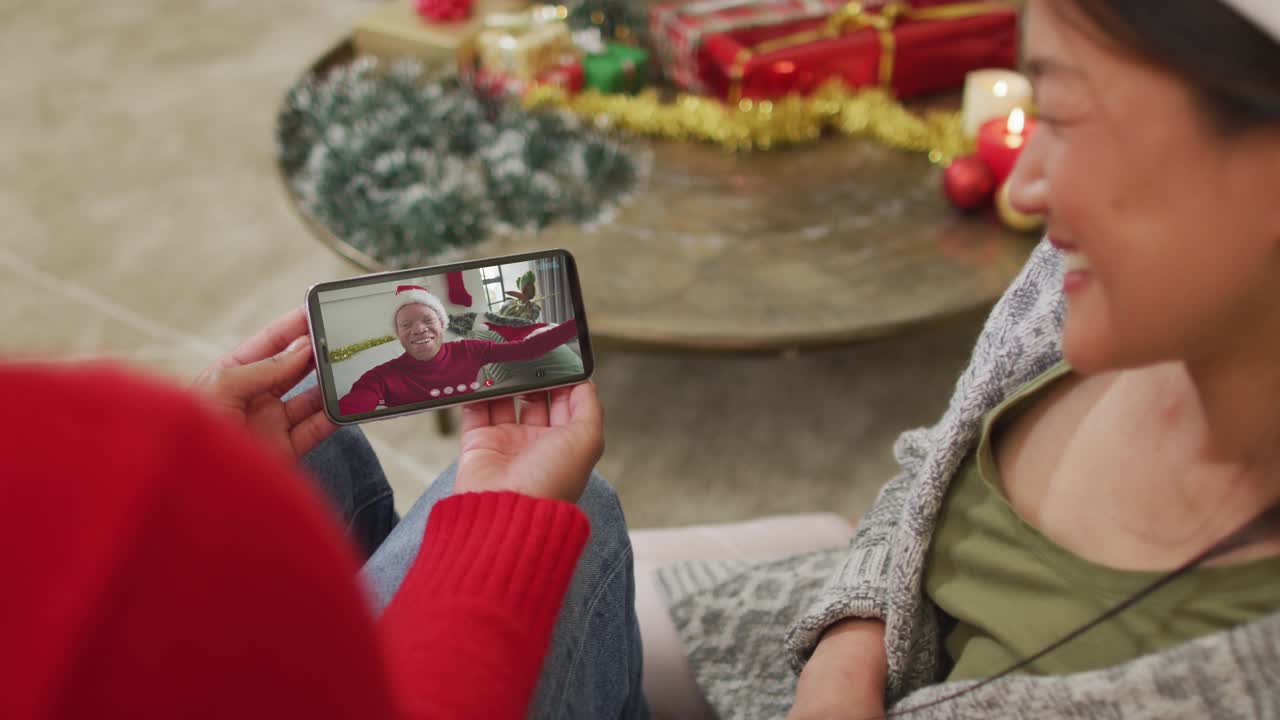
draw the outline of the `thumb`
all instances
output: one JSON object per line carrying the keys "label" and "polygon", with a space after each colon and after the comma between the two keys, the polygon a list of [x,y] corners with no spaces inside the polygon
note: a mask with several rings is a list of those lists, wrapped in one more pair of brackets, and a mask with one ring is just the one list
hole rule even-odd
{"label": "thumb", "polygon": [[226,391],[239,398],[246,399],[269,391],[278,397],[282,395],[299,382],[308,370],[311,356],[307,351],[309,347],[309,338],[305,335],[294,340],[289,346],[279,353],[259,361],[224,371],[222,379],[225,384]]}
{"label": "thumb", "polygon": [[592,468],[601,459],[604,449],[604,422],[603,411],[595,385],[589,382],[574,387],[569,397],[571,417],[568,425],[583,444],[584,449],[590,456],[589,462]]}

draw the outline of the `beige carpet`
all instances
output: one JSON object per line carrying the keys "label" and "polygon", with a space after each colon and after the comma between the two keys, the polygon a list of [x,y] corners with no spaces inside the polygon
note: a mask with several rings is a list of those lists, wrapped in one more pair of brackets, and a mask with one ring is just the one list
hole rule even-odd
{"label": "beige carpet", "polygon": [[[0,5],[0,306],[0,354],[81,359],[107,356],[185,381],[216,355],[298,302],[311,283],[356,274],[356,270],[312,239],[290,211],[275,175],[272,124],[281,94],[310,59],[342,35],[369,3],[226,0],[180,3],[140,0],[111,3],[4,1]],[[618,486],[632,524],[637,527],[736,519],[783,511],[826,509],[856,515],[893,471],[888,450],[897,431],[935,418],[967,353],[979,320],[972,316],[879,342],[794,359],[610,354],[600,359],[599,381],[608,411],[608,450],[602,468]],[[429,416],[370,425],[369,431],[405,506],[453,456],[455,439],[439,437]]]}

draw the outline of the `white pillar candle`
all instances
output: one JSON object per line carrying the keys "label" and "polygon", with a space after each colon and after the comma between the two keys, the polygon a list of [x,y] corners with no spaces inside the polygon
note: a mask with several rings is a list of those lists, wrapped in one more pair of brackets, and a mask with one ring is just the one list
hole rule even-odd
{"label": "white pillar candle", "polygon": [[966,77],[963,102],[963,127],[967,137],[975,137],[983,123],[993,118],[1004,117],[1017,108],[1030,110],[1032,98],[1031,84],[1026,77],[1014,71],[1003,69],[985,69],[969,73]]}

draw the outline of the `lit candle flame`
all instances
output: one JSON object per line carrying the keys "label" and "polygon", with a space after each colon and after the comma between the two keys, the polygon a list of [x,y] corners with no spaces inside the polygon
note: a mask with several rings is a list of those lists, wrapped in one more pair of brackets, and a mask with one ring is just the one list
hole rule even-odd
{"label": "lit candle flame", "polygon": [[1007,124],[1007,129],[1010,134],[1017,135],[1022,135],[1025,129],[1026,123],[1025,111],[1020,108],[1016,108],[1010,113]]}

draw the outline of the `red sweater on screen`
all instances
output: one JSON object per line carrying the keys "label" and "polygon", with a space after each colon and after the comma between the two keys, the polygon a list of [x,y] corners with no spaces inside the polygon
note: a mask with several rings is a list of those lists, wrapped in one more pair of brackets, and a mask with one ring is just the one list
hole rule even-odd
{"label": "red sweater on screen", "polygon": [[522,718],[534,690],[560,603],[590,530],[576,505],[506,493],[463,494],[440,501],[428,519],[422,551],[383,617],[376,624],[356,580],[357,562],[317,492],[285,461],[181,392],[108,369],[0,368],[0,394],[22,413],[7,413],[0,429],[4,460],[0,476],[0,568],[0,718]]}
{"label": "red sweater on screen", "polygon": [[533,360],[568,342],[577,336],[576,320],[569,320],[531,337],[517,342],[499,343],[482,340],[462,340],[443,343],[436,356],[426,361],[416,360],[407,353],[365,372],[338,403],[341,415],[369,412],[381,405],[391,407],[416,403],[473,392],[479,388],[475,378],[485,364]]}

